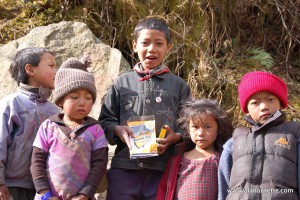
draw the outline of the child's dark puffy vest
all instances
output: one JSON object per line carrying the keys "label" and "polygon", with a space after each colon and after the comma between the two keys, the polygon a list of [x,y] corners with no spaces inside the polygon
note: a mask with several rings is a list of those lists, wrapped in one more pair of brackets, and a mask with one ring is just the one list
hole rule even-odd
{"label": "child's dark puffy vest", "polygon": [[[233,165],[231,173],[229,186],[230,191],[226,199],[232,200],[239,199],[249,199],[253,200],[276,199],[298,199],[297,166],[298,166],[297,153],[297,139],[300,134],[300,125],[295,122],[286,122],[268,129],[262,128],[252,132],[250,128],[236,128],[233,134]],[[292,192],[281,189],[293,189]]]}

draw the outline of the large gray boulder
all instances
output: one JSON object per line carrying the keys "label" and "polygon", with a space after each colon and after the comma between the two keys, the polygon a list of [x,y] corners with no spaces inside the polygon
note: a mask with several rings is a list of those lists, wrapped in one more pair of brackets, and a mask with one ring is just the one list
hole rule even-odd
{"label": "large gray boulder", "polygon": [[49,49],[55,53],[57,63],[59,67],[62,62],[71,57],[76,57],[80,59],[85,53],[90,55],[92,62],[92,66],[90,70],[95,76],[97,91],[97,99],[93,107],[93,109],[90,115],[91,116],[97,119],[99,115],[103,98],[108,89],[119,74],[130,69],[129,65],[123,57],[120,51],[114,48],[109,47],[96,38],[86,24],[79,22],[61,22],[59,23],[38,27],[32,30],[25,36],[0,47],[0,57],[2,70],[0,70],[0,86],[1,90],[0,95],[0,99],[6,95],[15,91],[17,87],[16,83],[10,76],[8,69],[17,51],[27,47],[44,47]]}

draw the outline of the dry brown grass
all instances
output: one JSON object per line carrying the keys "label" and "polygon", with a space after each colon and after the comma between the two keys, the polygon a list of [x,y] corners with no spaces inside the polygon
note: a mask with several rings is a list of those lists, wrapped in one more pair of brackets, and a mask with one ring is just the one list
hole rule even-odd
{"label": "dry brown grass", "polygon": [[[231,0],[227,1],[207,0],[187,0],[183,1],[171,0],[150,1],[144,0],[51,0],[29,1],[25,4],[23,0],[1,0],[0,12],[11,14],[1,17],[0,40],[2,44],[27,34],[34,27],[64,20],[73,20],[86,22],[95,35],[105,43],[120,50],[129,63],[133,64],[138,60],[133,52],[131,43],[133,28],[140,19],[149,16],[155,16],[163,18],[168,22],[172,34],[173,46],[165,61],[174,73],[184,78],[191,87],[194,96],[201,98],[216,98],[233,119],[235,125],[242,123],[242,114],[239,108],[237,96],[237,86],[241,76],[249,71],[258,70],[264,70],[272,72],[284,79],[287,83],[289,88],[290,105],[287,110],[289,119],[300,119],[299,87],[300,79],[300,1],[292,0],[274,0],[264,1],[258,0],[244,1]],[[273,59],[272,65],[264,65],[265,61],[262,55],[266,55]],[[249,53],[249,49],[253,50],[261,49],[258,58]]]}

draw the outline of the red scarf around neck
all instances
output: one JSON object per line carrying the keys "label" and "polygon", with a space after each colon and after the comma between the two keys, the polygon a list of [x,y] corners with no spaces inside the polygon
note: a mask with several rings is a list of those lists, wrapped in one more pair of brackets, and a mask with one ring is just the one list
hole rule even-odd
{"label": "red scarf around neck", "polygon": [[149,80],[152,76],[157,75],[168,73],[171,71],[163,64],[162,64],[157,67],[153,69],[144,69],[141,63],[140,62],[136,64],[133,69],[142,77],[138,80],[141,81]]}

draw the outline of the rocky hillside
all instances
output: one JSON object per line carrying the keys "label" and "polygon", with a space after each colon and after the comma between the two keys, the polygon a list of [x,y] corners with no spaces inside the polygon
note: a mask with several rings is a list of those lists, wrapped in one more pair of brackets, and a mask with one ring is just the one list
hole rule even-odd
{"label": "rocky hillside", "polygon": [[269,71],[283,78],[288,83],[290,104],[287,109],[288,117],[295,120],[300,120],[300,56],[299,52],[300,48],[300,2],[295,0],[282,1],[278,0],[261,1],[255,0],[245,0],[239,1],[235,0],[223,1],[191,0],[187,1],[177,0],[96,0],[66,0],[62,1],[54,0],[0,0],[0,43],[5,44],[12,40],[22,37],[35,27],[63,21],[76,21],[85,22],[97,38],[107,45],[119,49],[130,65],[137,61],[137,57],[133,53],[131,44],[133,28],[140,19],[149,16],[156,16],[165,19],[170,26],[173,42],[173,48],[165,61],[173,72],[184,78],[192,88],[194,96],[202,98],[216,98],[233,118],[235,125],[240,124],[242,115],[237,100],[237,86],[242,75],[248,71],[259,70]]}

